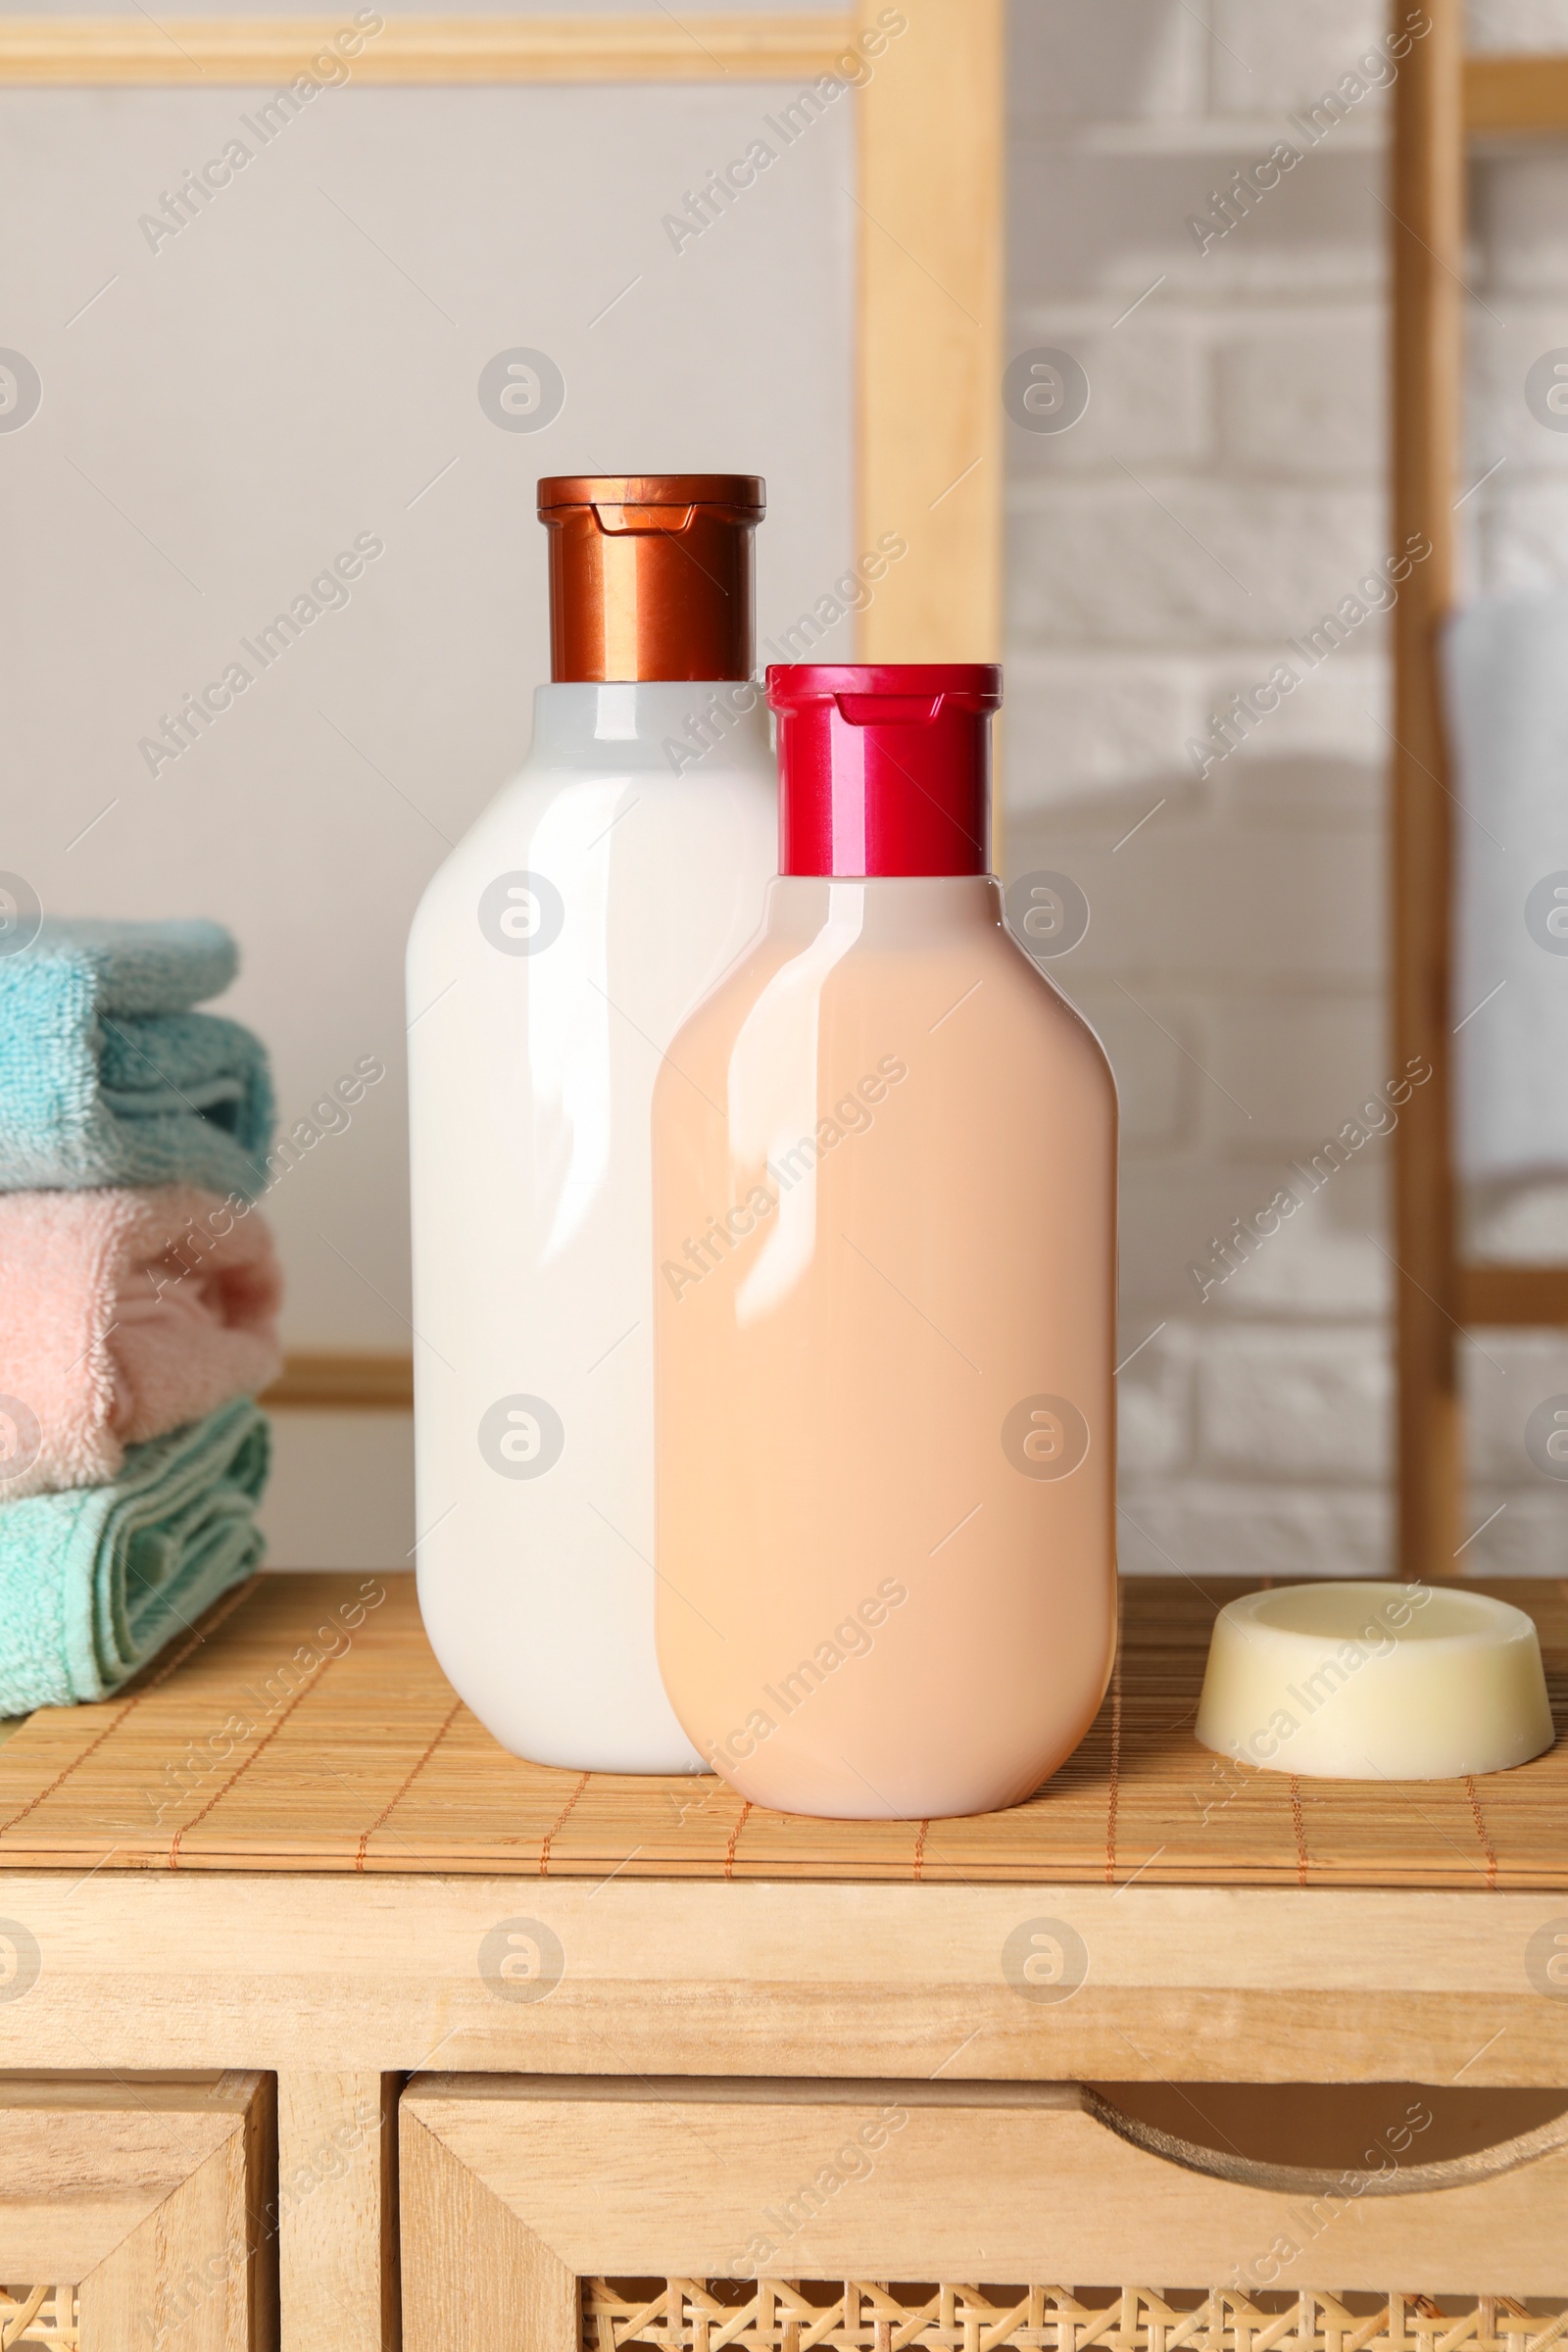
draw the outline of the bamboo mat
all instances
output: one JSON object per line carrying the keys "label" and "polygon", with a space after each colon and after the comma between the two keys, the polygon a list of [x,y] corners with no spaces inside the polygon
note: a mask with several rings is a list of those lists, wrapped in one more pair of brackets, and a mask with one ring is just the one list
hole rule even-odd
{"label": "bamboo mat", "polygon": [[[222,1602],[182,1644],[111,1702],[36,1713],[0,1746],[0,1868],[94,1868],[915,1881],[977,1884],[1072,1882],[1568,1889],[1568,1741],[1530,1766],[1478,1781],[1412,1785],[1313,1782],[1229,1764],[1198,1746],[1191,1732],[1214,1608],[1244,1585],[1147,1579],[1126,1584],[1121,1662],[1102,1714],[1078,1753],[1033,1799],[1005,1813],[950,1822],[828,1823],[751,1808],[715,1779],[646,1779],[537,1768],[508,1755],[454,1697],[422,1635],[412,1576],[276,1575],[261,1576]],[[1559,1735],[1568,1724],[1568,1584],[1528,1582],[1487,1587],[1530,1610],[1540,1624]]]}

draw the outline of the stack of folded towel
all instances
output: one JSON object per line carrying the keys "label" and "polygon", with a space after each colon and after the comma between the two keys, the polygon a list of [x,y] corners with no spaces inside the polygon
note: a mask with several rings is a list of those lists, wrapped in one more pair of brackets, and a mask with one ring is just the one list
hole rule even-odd
{"label": "stack of folded towel", "polygon": [[229,934],[210,922],[56,922],[0,963],[0,1716],[106,1696],[261,1561],[263,1540],[253,1518],[270,1463],[268,1424],[252,1399],[277,1373],[280,1277],[271,1237],[254,1201],[265,1188],[273,1111],[266,1050],[239,1024],[193,1009],[231,982],[238,963]]}

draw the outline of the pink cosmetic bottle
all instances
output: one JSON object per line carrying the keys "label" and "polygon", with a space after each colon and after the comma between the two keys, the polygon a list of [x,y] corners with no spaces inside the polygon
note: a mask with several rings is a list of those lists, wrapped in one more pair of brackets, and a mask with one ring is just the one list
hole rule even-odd
{"label": "pink cosmetic bottle", "polygon": [[914,1819],[989,1811],[1023,1799],[1070,1754],[1094,1719],[1109,1677],[1115,1638],[1113,1348],[1117,1102],[1106,1058],[1089,1027],[1009,935],[988,857],[989,721],[1002,697],[995,667],[957,665],[772,668],[768,691],[779,728],[781,857],[760,938],[677,1032],[655,1089],[657,1633],[661,1672],[679,1722],[718,1774],[758,1804],[828,1817]]}

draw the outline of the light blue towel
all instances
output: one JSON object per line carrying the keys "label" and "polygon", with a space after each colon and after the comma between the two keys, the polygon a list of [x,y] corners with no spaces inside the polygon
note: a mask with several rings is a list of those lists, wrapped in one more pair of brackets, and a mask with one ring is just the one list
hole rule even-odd
{"label": "light blue towel", "polygon": [[190,1009],[228,986],[238,966],[233,940],[220,924],[199,920],[123,922],[49,919],[29,947],[0,958],[0,1190],[60,1189],[187,1182],[253,1200],[267,1187],[265,1161],[272,1137],[273,1098],[266,1051],[252,1033],[235,1022]]}
{"label": "light blue towel", "polygon": [[265,1544],[253,1512],[265,1485],[270,1461],[269,1422],[249,1398],[240,1398],[168,1436],[128,1448],[121,1476],[108,1486],[37,1495],[0,1506],[0,1716],[106,1697],[196,1619],[219,1595],[259,1568]]}

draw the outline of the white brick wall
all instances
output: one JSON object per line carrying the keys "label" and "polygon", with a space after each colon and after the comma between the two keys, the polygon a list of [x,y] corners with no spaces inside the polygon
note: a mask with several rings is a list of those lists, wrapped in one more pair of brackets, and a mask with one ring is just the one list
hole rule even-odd
{"label": "white brick wall", "polygon": [[1363,1327],[1348,1325],[1323,1329],[1217,1328],[1197,1362],[1197,1460],[1200,1471],[1246,1476],[1262,1464],[1292,1479],[1316,1478],[1368,1482],[1378,1479],[1387,1461],[1389,1388],[1388,1352]]}
{"label": "white brick wall", "polygon": [[1058,436],[1018,436],[1013,478],[1054,482],[1081,472],[1102,474],[1109,452],[1137,446],[1146,463],[1200,468],[1212,461],[1215,419],[1212,392],[1212,354],[1207,339],[1167,323],[1143,323],[1148,313],[1140,313],[1114,332],[1089,331],[1071,335],[1071,346],[1090,377],[1093,393],[1089,412],[1075,428]]}
{"label": "white brick wall", "polygon": [[1111,456],[1112,478],[1018,485],[1014,512],[1034,527],[1014,532],[1009,607],[1018,630],[1054,644],[1159,645],[1197,650],[1241,641],[1278,647],[1346,597],[1381,554],[1380,502],[1371,486],[1298,488],[1180,472],[1139,452],[1133,461]]}
{"label": "white brick wall", "polygon": [[1214,0],[1211,19],[1215,30],[1210,84],[1216,112],[1287,111],[1336,85],[1363,54],[1376,49],[1386,28],[1386,11],[1377,0],[1295,0],[1283,7],[1279,0]]}
{"label": "white brick wall", "polygon": [[1470,34],[1476,48],[1526,50],[1547,50],[1568,47],[1568,28],[1561,0],[1471,0]]}
{"label": "white brick wall", "polygon": [[1281,1480],[1208,1482],[1194,1478],[1165,1482],[1128,1481],[1122,1512],[1121,1565],[1128,1574],[1181,1573],[1196,1576],[1294,1582],[1316,1576],[1353,1577],[1386,1575],[1393,1531],[1389,1495],[1384,1486],[1293,1486]]}
{"label": "white brick wall", "polygon": [[1380,415],[1383,390],[1384,338],[1381,321],[1371,318],[1348,319],[1329,313],[1319,319],[1279,325],[1221,347],[1218,443],[1227,475],[1301,479],[1333,483],[1359,479],[1364,472],[1368,419]]}
{"label": "white brick wall", "polygon": [[1141,662],[1117,655],[1017,654],[1007,673],[1005,737],[1009,807],[1016,811],[1093,799],[1099,787],[1126,789],[1146,775],[1167,781],[1170,747],[1204,725],[1209,705],[1203,681],[1190,663],[1161,657]]}
{"label": "white brick wall", "polygon": [[[1373,1141],[1201,1301],[1191,1272],[1386,1080],[1382,821],[1389,717],[1385,624],[1372,618],[1201,781],[1184,750],[1229,694],[1250,689],[1385,553],[1385,217],[1376,202],[1387,99],[1369,96],[1227,235],[1200,251],[1187,223],[1234,170],[1266,156],[1290,110],[1339,81],[1386,29],[1381,0],[1053,0],[1015,9],[1011,350],[1062,344],[1090,373],[1092,406],[1069,435],[1010,433],[1009,865],[1071,872],[1094,909],[1087,939],[1051,970],[1098,1025],[1119,1075],[1124,1122],[1122,1430],[1123,1566],[1135,1571],[1279,1577],[1387,1573],[1392,1536],[1388,1143]],[[1544,432],[1524,409],[1523,373],[1540,352],[1568,344],[1568,155],[1542,149],[1478,173],[1468,480],[1506,461],[1465,509],[1475,577],[1489,586],[1568,579],[1568,436]],[[1470,1573],[1562,1573],[1568,1558],[1568,1495],[1529,1463],[1523,1425],[1543,1396],[1568,1393],[1568,1336],[1484,1334],[1466,1355],[1475,1452]],[[1568,1239],[1561,1188],[1481,1202],[1489,1246],[1516,1254]],[[1568,0],[1484,0],[1471,35],[1495,47],[1568,47]]]}
{"label": "white brick wall", "polygon": [[1012,75],[1014,115],[1018,121],[1065,122],[1170,117],[1203,110],[1207,91],[1208,50],[1200,18],[1164,0],[1114,0],[1115,22],[1109,38],[1102,9],[1027,0],[1014,11]]}
{"label": "white brick wall", "polygon": [[[1255,1004],[1260,987],[1291,999],[1303,989],[1373,985],[1378,977],[1383,908],[1375,843],[1361,826],[1271,827],[1211,815],[1174,818],[1163,809],[1120,848],[1058,833],[1053,855],[1029,855],[1030,865],[1054,865],[1071,874],[1089,898],[1093,918],[1085,940],[1052,971],[1073,993],[1087,978],[1121,980],[1149,1001],[1148,989],[1202,982]],[[1052,849],[1051,830],[1034,817],[1014,825],[1013,863],[1032,851]],[[1121,833],[1150,808],[1152,795],[1116,826]],[[1357,1093],[1359,1075],[1347,1081],[1348,1097]],[[1199,1056],[1211,1069],[1212,1054]]]}

